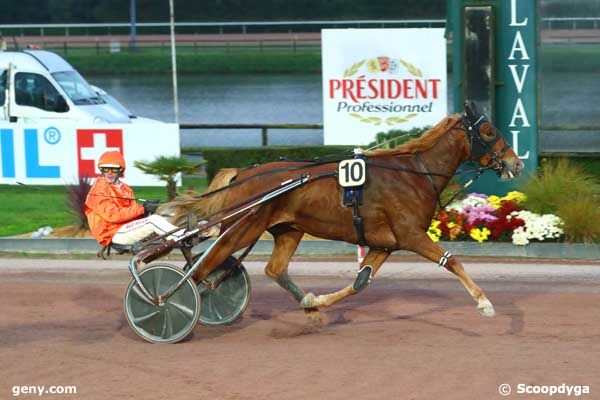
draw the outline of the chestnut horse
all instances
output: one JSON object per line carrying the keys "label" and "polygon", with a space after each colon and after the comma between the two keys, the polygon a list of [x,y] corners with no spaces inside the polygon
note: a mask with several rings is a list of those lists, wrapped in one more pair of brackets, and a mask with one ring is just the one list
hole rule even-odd
{"label": "chestnut horse", "polygon": [[393,149],[382,149],[365,152],[367,170],[362,203],[359,208],[364,228],[364,238],[369,248],[354,283],[337,292],[317,296],[305,292],[294,283],[288,274],[288,264],[305,232],[319,238],[359,243],[359,234],[353,222],[353,210],[342,205],[343,189],[338,184],[335,174],[337,163],[321,163],[305,161],[284,161],[268,163],[245,169],[226,169],[219,172],[209,187],[209,192],[228,185],[225,189],[208,196],[181,196],[161,207],[160,212],[171,216],[175,223],[182,223],[190,212],[204,217],[278,187],[285,181],[298,178],[303,174],[318,178],[254,208],[243,223],[225,232],[240,216],[223,222],[221,228],[225,236],[206,258],[194,276],[196,280],[202,279],[231,254],[252,244],[267,230],[274,236],[274,248],[264,272],[293,296],[304,309],[316,311],[319,307],[328,306],[358,292],[368,284],[392,251],[399,250],[412,251],[444,267],[457,276],[476,302],[478,311],[485,316],[494,316],[494,308],[483,292],[472,280],[455,257],[431,240],[426,233],[439,202],[439,196],[461,163],[469,160],[477,162],[483,167],[495,170],[502,178],[512,178],[520,174],[523,164],[505,141],[501,133],[473,106],[466,105],[466,114],[448,116],[420,137]]}

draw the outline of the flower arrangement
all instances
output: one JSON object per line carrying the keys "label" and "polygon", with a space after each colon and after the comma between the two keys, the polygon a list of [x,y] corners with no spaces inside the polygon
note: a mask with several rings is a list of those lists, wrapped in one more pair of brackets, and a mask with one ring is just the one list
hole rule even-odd
{"label": "flower arrangement", "polygon": [[489,240],[500,241],[511,241],[516,245],[527,245],[531,240],[542,241],[559,239],[563,234],[562,227],[563,223],[559,217],[551,214],[540,215],[524,210],[521,204],[526,198],[522,192],[513,191],[502,197],[473,193],[462,200],[453,202],[444,210],[437,212],[426,234],[435,242],[442,240],[472,240],[482,243]]}

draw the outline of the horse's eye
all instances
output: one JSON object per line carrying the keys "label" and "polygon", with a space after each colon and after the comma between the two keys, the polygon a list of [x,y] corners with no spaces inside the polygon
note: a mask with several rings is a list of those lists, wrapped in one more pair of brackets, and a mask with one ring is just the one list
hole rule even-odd
{"label": "horse's eye", "polygon": [[479,131],[481,138],[486,141],[492,141],[496,136],[496,129],[489,123],[485,123],[480,126]]}

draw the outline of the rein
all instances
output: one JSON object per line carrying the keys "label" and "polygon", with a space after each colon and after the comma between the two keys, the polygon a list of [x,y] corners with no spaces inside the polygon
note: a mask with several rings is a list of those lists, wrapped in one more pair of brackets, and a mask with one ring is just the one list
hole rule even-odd
{"label": "rein", "polygon": [[[379,168],[404,172],[427,176],[436,196],[436,201],[441,210],[445,209],[459,194],[470,186],[481,177],[484,171],[493,167],[479,167],[460,171],[453,174],[446,174],[433,172],[429,172],[419,156],[417,152],[414,155],[423,170],[420,171],[404,167],[385,164],[374,163],[369,160],[367,161],[367,165],[373,166]],[[437,176],[450,178],[459,175],[470,173],[477,171],[476,175],[462,186],[460,190],[455,193],[445,204],[441,204],[441,195],[431,176]]]}
{"label": "rein", "polygon": [[[366,164],[373,167],[427,176],[436,196],[436,201],[440,209],[444,209],[462,192],[482,176],[485,170],[494,168],[492,164],[496,161],[497,153],[489,154],[492,158],[486,167],[479,167],[461,171],[452,174],[433,172],[428,171],[417,152],[413,154],[406,154],[406,156],[410,156],[414,155],[420,165],[420,170],[394,165],[380,163],[367,159]],[[295,162],[303,164],[297,166],[283,167],[267,170],[240,180],[236,180],[224,186],[207,193],[200,194],[192,197],[199,199],[205,198],[240,185],[256,178],[262,177],[282,172],[295,171],[308,168],[312,168],[341,161],[349,157],[346,155],[337,155],[336,154],[310,159],[290,159],[282,157],[279,161]],[[441,194],[433,181],[432,176],[451,178],[456,175],[469,173],[477,171],[475,177],[466,182],[444,205],[441,201]],[[472,130],[482,122],[483,118],[479,118],[474,124],[469,123],[466,118],[460,118],[450,129],[456,128],[464,131],[470,141],[471,149],[473,144],[473,138],[478,135],[473,134]],[[409,133],[393,138],[375,145],[367,150],[372,150],[407,136],[413,136]],[[333,177],[337,176],[337,170],[322,174],[321,178],[326,177]],[[241,169],[244,170],[261,165],[260,163]],[[490,145],[478,139],[481,145]],[[462,127],[456,126],[462,123]]]}
{"label": "rein", "polygon": [[[309,159],[290,159],[282,156],[278,161],[305,163],[310,165],[302,165],[298,166],[277,168],[259,173],[240,180],[235,180],[227,185],[214,190],[210,192],[199,195],[193,196],[194,198],[199,199],[211,196],[225,190],[232,188],[255,178],[280,172],[293,171],[305,168],[310,168],[331,163],[335,163],[351,157],[351,155],[339,154],[335,154]],[[412,135],[408,133],[377,144],[366,150],[369,151],[385,145],[389,143]],[[245,170],[261,165],[262,164],[256,164],[240,169]],[[424,174],[421,172],[407,169],[405,172],[410,172],[420,174]],[[383,165],[376,165],[370,162],[367,162],[368,164],[385,168]],[[331,174],[331,176],[336,176],[337,172]],[[434,173],[432,175],[439,175]]]}
{"label": "rein", "polygon": [[[366,165],[378,168],[427,176],[436,196],[436,201],[441,210],[448,206],[459,194],[480,178],[485,170],[492,167],[480,167],[461,171],[454,174],[449,174],[433,172],[429,172],[416,152],[414,155],[421,166],[423,170],[417,170],[405,167],[381,163],[373,162],[372,159],[367,159]],[[339,159],[323,161],[315,160],[294,160],[284,159],[284,161],[303,163],[309,163],[311,164],[287,167],[283,167],[269,170],[238,180],[232,182],[227,185],[209,192],[194,196],[197,199],[206,198],[226,190],[230,189],[257,178],[275,174],[280,172],[295,171],[307,168],[312,168],[336,162],[345,159],[342,155]],[[451,178],[454,176],[473,172],[477,171],[476,176],[467,182],[443,205],[441,201],[441,194],[435,184],[431,177],[435,176]],[[327,172],[320,175],[318,179],[337,176],[337,170],[335,171]],[[310,179],[313,181],[317,179]]]}
{"label": "rein", "polygon": [[[414,155],[421,168],[420,171],[404,167],[375,163],[369,160],[367,162],[368,165],[380,168],[394,170],[427,176],[428,180],[431,185],[436,197],[436,202],[440,210],[445,209],[459,194],[465,190],[481,177],[485,170],[493,168],[492,166],[480,167],[460,171],[453,174],[448,174],[432,172],[429,172],[418,153],[406,154],[407,155]],[[453,194],[449,200],[442,204],[441,199],[441,194],[431,176],[437,176],[451,178],[454,176],[473,172],[477,171],[476,175],[464,184],[460,189],[460,190]],[[465,131],[465,132],[471,141],[471,147],[473,135],[469,135],[464,121],[461,119],[454,124],[450,129],[459,129]],[[390,141],[386,141],[370,149],[383,145]],[[475,125],[479,123],[481,119],[475,123]],[[462,122],[462,127],[458,126]]]}
{"label": "rein", "polygon": [[[227,185],[214,190],[210,192],[199,195],[193,196],[193,198],[200,199],[205,198],[240,185],[246,182],[263,176],[267,176],[273,174],[281,172],[293,171],[300,170],[304,168],[312,168],[331,163],[335,162],[337,161],[318,162],[320,161],[310,161],[298,160],[296,161],[286,160],[291,162],[308,163],[313,163],[309,165],[303,165],[288,167],[284,167],[267,170],[262,172],[245,178],[240,180],[236,180],[232,182]],[[243,168],[246,169],[261,165],[262,164],[257,164],[250,167]],[[337,174],[337,170],[335,173],[329,173],[328,175],[334,176]]]}

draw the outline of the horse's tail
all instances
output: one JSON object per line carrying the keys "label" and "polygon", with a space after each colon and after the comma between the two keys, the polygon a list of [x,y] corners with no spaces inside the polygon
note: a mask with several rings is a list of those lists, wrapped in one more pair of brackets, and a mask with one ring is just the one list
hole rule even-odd
{"label": "horse's tail", "polygon": [[220,169],[201,198],[191,195],[184,194],[179,196],[172,201],[163,205],[158,209],[158,213],[167,217],[174,225],[182,225],[189,214],[195,214],[201,219],[217,212],[223,208],[225,199],[227,195],[227,189],[214,194],[210,193],[226,186],[238,175],[238,169],[232,168]]}

